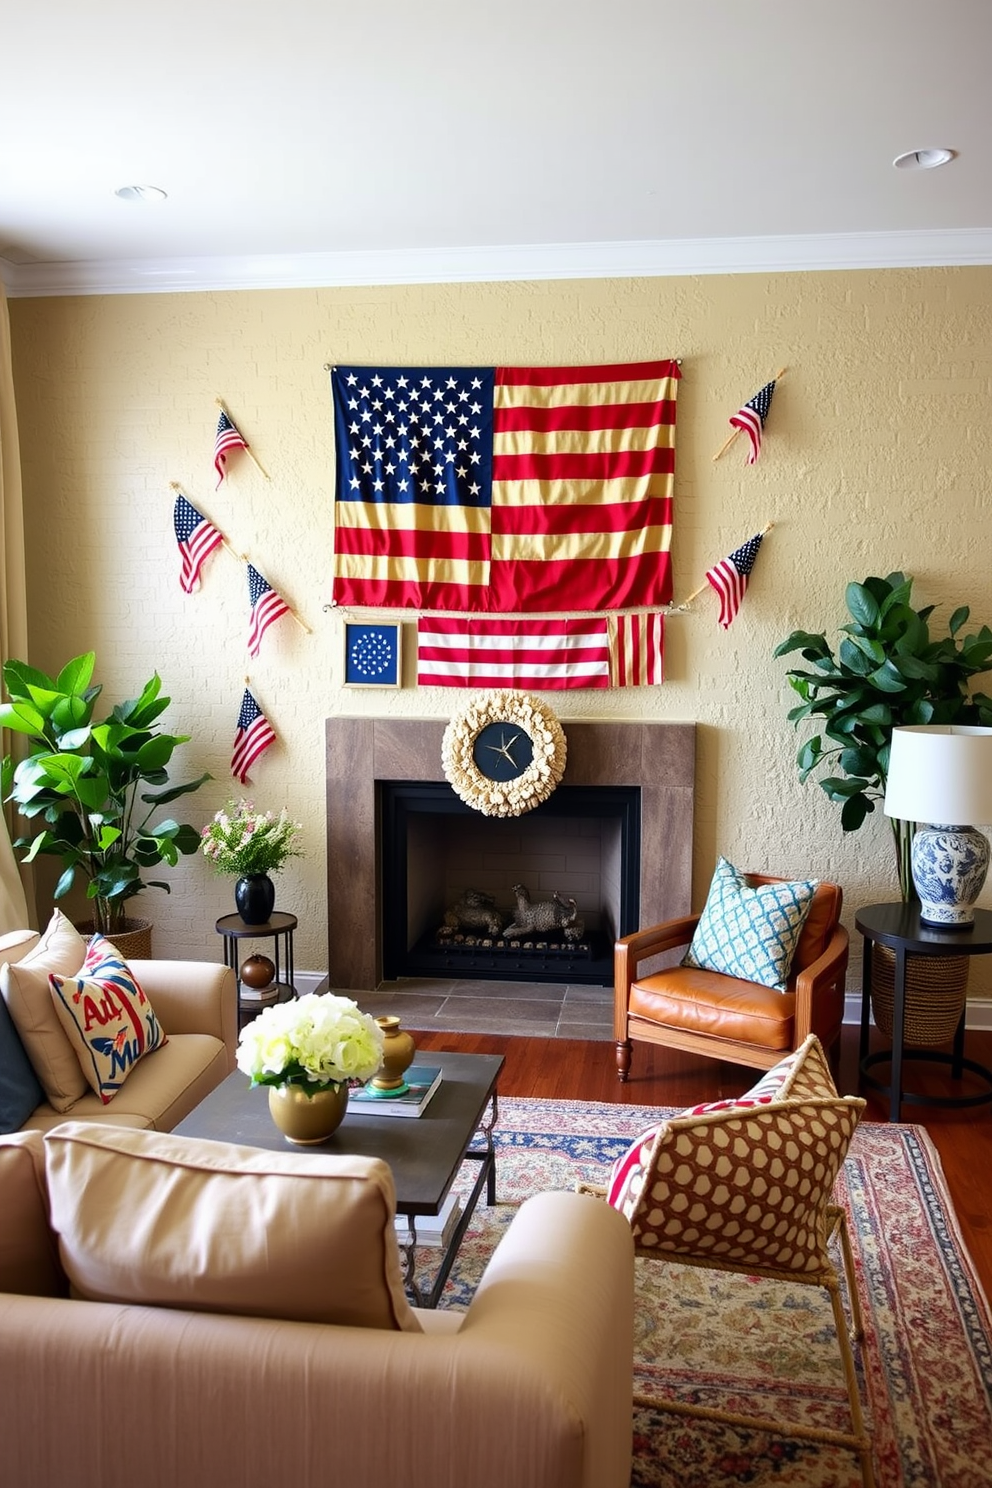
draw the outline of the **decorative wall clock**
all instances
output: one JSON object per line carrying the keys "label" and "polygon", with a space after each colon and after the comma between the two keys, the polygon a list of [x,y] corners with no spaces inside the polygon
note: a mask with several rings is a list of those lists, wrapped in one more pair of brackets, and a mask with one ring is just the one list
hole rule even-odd
{"label": "decorative wall clock", "polygon": [[451,718],[442,739],[442,765],[446,777],[458,796],[471,807],[488,816],[520,816],[548,798],[559,783],[565,770],[567,748],[564,732],[552,709],[531,694],[496,690],[478,696]]}

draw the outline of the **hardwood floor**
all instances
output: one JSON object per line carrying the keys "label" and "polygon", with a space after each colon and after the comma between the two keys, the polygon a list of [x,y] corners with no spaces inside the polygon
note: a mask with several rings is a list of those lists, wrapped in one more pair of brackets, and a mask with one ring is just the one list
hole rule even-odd
{"label": "hardwood floor", "polygon": [[[642,1045],[635,1046],[630,1079],[623,1087],[616,1077],[613,1043],[433,1031],[417,1033],[418,1048],[504,1054],[506,1062],[500,1081],[501,1095],[679,1107],[742,1093],[753,1080],[748,1069]],[[987,1297],[992,1299],[992,1109],[991,1105],[953,1109],[903,1104],[903,1120],[926,1128],[938,1151],[964,1240]],[[846,1026],[842,1034],[839,1087],[850,1094],[857,1090],[858,1029]],[[947,1075],[938,1067],[912,1069],[912,1085],[926,1094],[947,1093]],[[966,1053],[972,1059],[992,1067],[992,1031],[969,1032]],[[865,1120],[887,1121],[887,1098],[864,1089],[868,1102]],[[981,1090],[979,1083],[967,1089]]]}

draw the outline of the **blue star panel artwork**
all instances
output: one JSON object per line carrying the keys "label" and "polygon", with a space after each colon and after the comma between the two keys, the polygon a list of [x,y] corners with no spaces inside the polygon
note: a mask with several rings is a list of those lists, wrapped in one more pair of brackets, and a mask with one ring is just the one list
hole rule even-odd
{"label": "blue star panel artwork", "polygon": [[401,627],[397,624],[358,624],[346,623],[344,629],[345,657],[345,685],[356,687],[384,687],[397,688],[401,686]]}

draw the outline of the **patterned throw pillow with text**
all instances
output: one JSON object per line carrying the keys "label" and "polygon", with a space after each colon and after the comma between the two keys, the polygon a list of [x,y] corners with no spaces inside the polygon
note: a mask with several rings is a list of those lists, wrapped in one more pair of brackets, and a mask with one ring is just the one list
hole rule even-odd
{"label": "patterned throw pillow with text", "polygon": [[102,935],[92,936],[82,970],[76,977],[50,975],[49,981],[55,1009],[75,1051],[87,1081],[105,1105],[109,1103],[139,1060],[165,1044],[166,1037],[147,996],[113,944]]}

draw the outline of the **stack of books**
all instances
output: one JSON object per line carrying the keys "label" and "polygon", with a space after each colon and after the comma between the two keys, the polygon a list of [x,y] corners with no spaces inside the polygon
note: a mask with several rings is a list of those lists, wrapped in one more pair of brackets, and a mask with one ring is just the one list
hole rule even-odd
{"label": "stack of books", "polygon": [[360,1107],[362,1115],[377,1115],[397,1117],[420,1117],[440,1085],[442,1072],[439,1066],[411,1065],[405,1074],[407,1089],[402,1095],[381,1095],[375,1093],[370,1085],[352,1088],[349,1095],[349,1103],[356,1108]]}
{"label": "stack of books", "polygon": [[[454,1193],[449,1195],[437,1216],[415,1216],[416,1244],[430,1247],[447,1248],[462,1211],[460,1199]],[[398,1240],[402,1245],[409,1236],[409,1222],[405,1216],[397,1215],[394,1222]]]}
{"label": "stack of books", "polygon": [[282,990],[281,984],[273,981],[267,988],[254,988],[244,983],[240,984],[240,1001],[245,1002],[251,1002],[263,1004],[272,1003],[277,1001]]}

